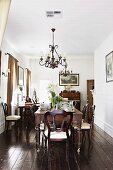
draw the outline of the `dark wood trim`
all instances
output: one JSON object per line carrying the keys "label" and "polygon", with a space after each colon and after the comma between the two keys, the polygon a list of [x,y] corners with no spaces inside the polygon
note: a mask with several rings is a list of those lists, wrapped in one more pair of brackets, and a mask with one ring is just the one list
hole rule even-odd
{"label": "dark wood trim", "polygon": [[8,55],[13,58],[18,62],[20,62],[18,60],[9,53],[5,53],[5,55]]}

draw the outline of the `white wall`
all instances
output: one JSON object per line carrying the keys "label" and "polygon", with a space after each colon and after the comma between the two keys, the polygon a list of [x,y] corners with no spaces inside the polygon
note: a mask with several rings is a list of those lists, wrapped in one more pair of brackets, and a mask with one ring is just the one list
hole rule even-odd
{"label": "white wall", "polygon": [[96,106],[95,115],[95,123],[109,134],[113,137],[113,82],[106,82],[106,71],[105,56],[112,51],[113,51],[113,33],[96,49],[94,59],[94,69],[95,85],[94,98],[94,102]]}
{"label": "white wall", "polygon": [[[13,56],[19,61],[18,64],[19,65],[25,69],[27,63],[24,57],[20,54],[14,50],[14,49],[9,42],[8,42],[4,39],[1,50],[2,51],[2,55],[1,68],[1,72],[3,72],[7,73],[8,63],[8,55],[5,55],[5,53],[9,53]],[[1,93],[2,101],[6,102],[7,90],[7,77],[1,76]]]}
{"label": "white wall", "polygon": [[[79,86],[73,86],[72,89],[76,90],[81,92],[81,106],[86,103],[87,91],[87,81],[88,79],[92,79],[94,78],[93,61],[93,56],[87,56],[83,55],[85,56],[74,56],[70,58],[68,56],[67,61],[69,67],[68,68],[68,69],[73,71],[73,73],[79,73]],[[39,59],[30,59],[30,67],[32,74],[32,88],[35,88],[37,92],[38,98],[39,96],[39,81],[42,80],[49,80],[53,83],[59,85],[59,70],[60,72],[63,68],[61,65],[59,68],[53,69],[45,68],[44,66],[40,66],[39,63]],[[60,90],[64,90],[64,88],[63,86],[59,86],[60,88]]]}
{"label": "white wall", "polygon": [[[28,64],[28,63],[23,56],[22,56],[17,52],[14,50],[14,48],[4,39],[1,49],[2,53],[1,64],[1,72],[5,72],[7,75],[8,61],[8,55],[5,55],[5,53],[9,53],[16,58],[17,58],[18,62],[19,60],[18,65],[19,65],[25,69],[26,66],[27,68]],[[1,95],[0,103],[2,102],[6,102],[7,100],[7,77],[6,77],[1,74],[1,80],[0,93],[1,91],[0,97]],[[2,133],[4,129],[4,116],[3,111],[1,107],[1,104],[0,106],[0,133]],[[14,107],[15,107],[14,105],[13,109],[14,111]]]}
{"label": "white wall", "polygon": [[[39,84],[40,80],[50,80],[51,82],[52,83],[60,85],[59,84],[59,71],[61,71],[63,67],[61,66],[57,69],[51,69],[43,67],[39,65],[39,60],[37,59],[33,59],[27,60],[17,52],[14,49],[4,38],[4,40],[1,51],[2,51],[2,66],[1,71],[6,72],[7,68],[7,62],[8,56],[4,54],[7,53],[9,53],[13,55],[14,57],[18,59],[19,63],[18,64],[25,69],[27,66],[31,71],[31,78],[32,76],[31,83],[32,81],[31,91],[33,91],[33,88],[36,88],[37,94],[39,98]],[[72,89],[76,90],[81,92],[81,106],[86,103],[87,84],[87,79],[93,79],[94,77],[93,72],[94,74],[93,67],[93,56],[87,56],[83,55],[85,56],[74,56],[71,58],[67,58],[69,69],[73,71],[73,73],[79,73],[80,80],[79,82],[79,86],[74,86]],[[6,101],[7,91],[7,77],[2,76],[1,79],[1,101]],[[2,129],[3,129],[4,122],[4,118],[3,113],[0,113],[0,129]],[[64,86],[60,86],[60,90],[64,90]],[[2,130],[0,132],[1,134]],[[32,97],[32,94],[31,95]]]}

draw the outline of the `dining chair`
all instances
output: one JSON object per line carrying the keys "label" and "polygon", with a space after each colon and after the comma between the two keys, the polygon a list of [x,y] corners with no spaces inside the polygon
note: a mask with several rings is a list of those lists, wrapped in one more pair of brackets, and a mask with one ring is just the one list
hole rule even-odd
{"label": "dining chair", "polygon": [[46,112],[44,115],[44,120],[46,127],[45,132],[44,130],[44,134],[46,141],[46,146],[47,144],[47,140],[48,142],[48,152],[50,156],[50,151],[52,147],[51,148],[51,143],[54,142],[65,141],[66,143],[66,161],[67,159],[67,149],[69,140],[71,136],[71,125],[73,117],[73,113],[64,111],[65,110],[54,110],[50,112]]}
{"label": "dining chair", "polygon": [[74,100],[73,102],[73,106],[77,109],[80,110],[80,100]]}
{"label": "dining chair", "polygon": [[86,135],[87,135],[89,144],[88,149],[89,151],[90,149],[92,140],[91,142],[92,132],[92,131],[94,120],[94,115],[95,105],[94,105],[90,107],[89,106],[86,110],[86,113],[85,113],[87,116],[86,115],[87,119],[84,119],[81,125],[82,137],[82,144],[84,144],[86,139]]}
{"label": "dining chair", "polygon": [[83,119],[87,120],[88,119],[87,115],[88,117],[88,113],[89,105],[86,103],[83,107],[81,112],[83,113],[82,119],[85,120]]}
{"label": "dining chair", "polygon": [[82,117],[82,113],[80,114],[73,113],[72,129],[72,140],[73,144],[77,149],[78,154],[80,154],[81,140],[81,131]]}
{"label": "dining chair", "polygon": [[85,106],[84,104],[82,111],[81,110],[82,114],[83,112],[82,117],[78,117],[78,118],[76,117],[75,121],[74,118],[72,123],[73,131],[73,142],[76,146],[75,140],[75,136],[76,134],[77,143],[78,147],[77,145],[77,150],[78,154],[80,154],[81,146],[84,146],[86,139],[87,136],[88,140],[88,150],[90,149],[91,143],[91,135],[94,119],[94,114],[95,106],[89,107],[89,106],[87,103]]}
{"label": "dining chair", "polygon": [[30,141],[30,134],[31,130],[35,128],[35,114],[34,114],[36,109],[35,106],[36,105],[25,105],[24,118],[23,124],[26,131],[26,142],[29,143]]}
{"label": "dining chair", "polygon": [[19,127],[21,119],[21,116],[19,115],[9,115],[8,110],[8,108],[7,103],[1,103],[2,105],[5,118],[5,131],[9,129],[9,126],[10,122],[14,122],[17,128]]}
{"label": "dining chair", "polygon": [[42,148],[45,152],[46,150],[46,146],[45,148],[46,145],[44,133],[45,129],[45,125],[43,121],[41,121],[40,124],[39,124],[35,126],[36,134],[35,139],[36,137],[36,150],[38,154]]}

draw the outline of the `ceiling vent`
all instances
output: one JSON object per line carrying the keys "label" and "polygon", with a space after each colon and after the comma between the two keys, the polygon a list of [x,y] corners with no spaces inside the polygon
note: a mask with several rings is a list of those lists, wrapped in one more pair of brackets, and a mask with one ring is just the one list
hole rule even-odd
{"label": "ceiling vent", "polygon": [[62,15],[61,11],[46,11],[46,16],[49,18],[53,18],[53,17],[57,18],[61,18],[62,17],[61,13]]}

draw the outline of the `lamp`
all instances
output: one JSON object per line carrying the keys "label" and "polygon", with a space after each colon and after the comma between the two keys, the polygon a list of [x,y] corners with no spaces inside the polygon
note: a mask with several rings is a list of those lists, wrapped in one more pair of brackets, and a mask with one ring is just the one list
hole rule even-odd
{"label": "lamp", "polygon": [[8,76],[8,73],[10,73],[10,69],[7,69],[5,74],[5,72],[2,72],[2,75],[6,77]]}
{"label": "lamp", "polygon": [[7,77],[7,74],[4,72],[2,72],[2,75],[6,77]]}
{"label": "lamp", "polygon": [[72,74],[72,71],[67,70],[67,62],[63,70],[58,73],[61,74],[65,77],[70,74]]}
{"label": "lamp", "polygon": [[[42,56],[41,57],[39,63],[42,67],[43,66],[54,69],[54,68],[58,68],[58,66],[59,64],[63,66],[66,66],[66,58],[62,58],[62,56],[58,54],[56,50],[58,47],[58,45],[54,45],[54,36],[55,28],[50,29],[52,30],[53,34],[53,44],[51,45],[49,45],[51,57],[49,54],[47,57],[45,60],[45,62]],[[56,54],[56,58],[55,56]]]}

